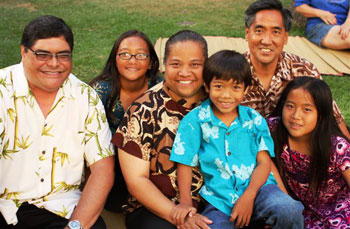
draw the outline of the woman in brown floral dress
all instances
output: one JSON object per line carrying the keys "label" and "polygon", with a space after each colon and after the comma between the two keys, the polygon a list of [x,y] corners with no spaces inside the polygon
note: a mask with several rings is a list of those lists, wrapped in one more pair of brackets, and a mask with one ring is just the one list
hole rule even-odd
{"label": "woman in brown floral dress", "polygon": [[[166,44],[164,61],[165,65],[165,81],[155,86],[146,92],[130,106],[121,123],[112,141],[118,148],[119,158],[123,174],[127,184],[131,197],[125,209],[127,213],[126,220],[126,226],[131,229],[162,228],[176,228],[172,215],[172,211],[178,202],[178,189],[176,179],[176,164],[169,160],[174,138],[180,121],[189,111],[205,99],[206,95],[202,87],[203,83],[202,74],[204,64],[207,58],[207,43],[202,36],[192,31],[185,30],[177,33],[170,37]],[[182,228],[207,228],[211,221],[199,214],[187,219]],[[191,188],[194,207],[199,205],[198,191],[203,181],[198,170],[194,170],[193,182]]]}

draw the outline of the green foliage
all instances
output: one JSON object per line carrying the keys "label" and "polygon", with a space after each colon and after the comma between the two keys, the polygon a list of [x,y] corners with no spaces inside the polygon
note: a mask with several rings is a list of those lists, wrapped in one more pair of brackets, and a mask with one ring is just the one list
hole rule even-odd
{"label": "green foliage", "polygon": [[[51,14],[63,18],[72,28],[75,38],[74,57],[73,55],[74,66],[73,73],[87,83],[101,71],[106,61],[115,39],[122,33],[131,29],[139,29],[148,35],[153,42],[160,37],[168,37],[172,34],[182,29],[191,29],[207,36],[221,36],[244,37],[244,11],[254,0],[195,0],[191,1],[181,0],[130,0],[126,1],[118,0],[79,0],[75,1],[65,0],[56,1],[50,0],[0,0],[0,10],[1,14],[0,31],[0,68],[20,62],[20,42],[23,29],[28,22],[39,15]],[[326,77],[338,104],[346,118],[348,125],[350,122],[350,109],[346,101],[349,97],[350,77]],[[289,34],[303,36],[304,28],[293,27]],[[291,8],[291,0],[281,0],[286,7]]]}

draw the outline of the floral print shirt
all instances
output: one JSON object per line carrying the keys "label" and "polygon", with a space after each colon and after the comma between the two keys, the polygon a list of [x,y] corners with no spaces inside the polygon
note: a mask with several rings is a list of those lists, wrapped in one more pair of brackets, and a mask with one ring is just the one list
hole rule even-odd
{"label": "floral print shirt", "polygon": [[[116,102],[113,108],[113,112],[115,119],[113,120],[109,120],[109,124],[112,134],[114,134],[120,123],[125,113],[122,103],[119,97],[119,95],[116,100]],[[110,81],[105,81],[102,80],[98,81],[93,85],[92,86],[96,91],[100,97],[105,108],[107,111],[107,105],[108,107],[107,101],[108,103],[107,98],[112,89]],[[158,77],[154,80],[149,80],[148,83],[148,89],[152,87],[162,81],[163,81],[163,77]]]}
{"label": "floral print shirt", "polygon": [[[190,166],[196,166],[200,165],[200,170],[204,178],[204,184],[199,192],[201,196],[212,205],[229,216],[237,199],[242,195],[248,186],[252,174],[256,166],[256,158],[259,151],[267,150],[274,158],[274,145],[265,119],[256,111],[248,107],[238,105],[239,116],[231,123],[229,127],[214,115],[211,106],[211,101],[208,99],[199,106],[187,114],[180,123],[175,139],[171,155],[170,160]],[[277,184],[271,173],[265,184]]]}
{"label": "floral print shirt", "polygon": [[114,155],[113,146],[110,142],[111,137],[103,106],[96,92],[90,87],[71,74],[65,81],[58,91],[53,105],[47,117],[45,118],[28,85],[22,63],[0,70],[0,211],[9,225],[18,223],[16,212],[24,201],[68,219],[71,215],[81,196],[80,186],[83,174],[84,162],[89,166],[99,160],[109,156]]}
{"label": "floral print shirt", "polygon": [[[307,60],[294,54],[283,52],[280,55],[275,73],[272,77],[269,89],[265,91],[258,78],[256,74],[253,66],[250,59],[250,53],[249,51],[243,54],[246,58],[251,67],[252,77],[251,85],[247,87],[245,93],[244,98],[241,104],[242,105],[248,106],[258,111],[263,117],[268,118],[275,109],[277,105],[278,101],[281,96],[283,90],[289,82],[293,80],[295,77],[308,76],[317,78],[322,79],[321,75],[313,64]],[[343,122],[344,119],[336,103],[333,100],[333,108],[335,117],[338,123]]]}
{"label": "floral print shirt", "polygon": [[[284,145],[281,157],[283,170],[285,171],[285,179],[288,186],[297,198],[302,202],[305,207],[304,212],[305,228],[321,229],[326,228],[349,228],[350,222],[350,188],[343,177],[342,173],[350,168],[350,142],[340,136],[335,136],[331,138],[332,144],[332,152],[330,158],[330,164],[328,170],[329,174],[327,179],[324,182],[319,195],[319,204],[315,204],[315,196],[310,192],[308,190],[310,183],[308,178],[309,174],[310,161],[311,159],[309,155],[302,154],[296,151],[290,149],[288,143]],[[276,127],[280,119],[278,118],[269,118],[268,121],[271,131]]]}
{"label": "floral print shirt", "polygon": [[[170,155],[177,128],[181,119],[191,110],[185,107],[186,103],[185,99],[169,97],[169,89],[165,82],[158,84],[146,92],[135,101],[131,105],[126,113],[115,134],[112,141],[117,147],[134,156],[150,162],[150,179],[164,195],[177,204],[179,199],[176,177],[176,170],[177,164],[169,160]],[[194,167],[191,191],[195,206],[199,201],[198,191],[202,184],[202,177],[197,168]],[[124,209],[127,213],[134,211],[135,208],[142,206],[135,198],[131,197]],[[202,101],[190,105],[192,109]]]}

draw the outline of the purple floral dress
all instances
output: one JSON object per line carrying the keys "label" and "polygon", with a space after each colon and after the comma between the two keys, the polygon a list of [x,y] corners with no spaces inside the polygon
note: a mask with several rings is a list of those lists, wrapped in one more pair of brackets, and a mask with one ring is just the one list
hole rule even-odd
{"label": "purple floral dress", "polygon": [[[304,205],[305,228],[323,228],[350,228],[350,189],[343,177],[342,172],[350,168],[350,144],[346,139],[336,136],[332,138],[332,151],[330,165],[328,169],[329,175],[322,188],[321,187],[318,206],[315,202],[315,198],[308,190],[310,184],[308,180],[308,174],[310,163],[310,156],[298,152],[290,149],[288,144],[285,144],[281,157],[282,161],[282,166],[286,174],[286,181],[289,187]],[[267,121],[272,132],[279,121],[279,118],[271,118]]]}

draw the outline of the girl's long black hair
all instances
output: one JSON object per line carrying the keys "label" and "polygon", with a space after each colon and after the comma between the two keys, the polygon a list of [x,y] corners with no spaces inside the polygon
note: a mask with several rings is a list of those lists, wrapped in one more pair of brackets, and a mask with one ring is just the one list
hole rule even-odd
{"label": "girl's long black hair", "polygon": [[[311,96],[316,107],[318,115],[316,127],[312,132],[310,143],[311,154],[311,158],[309,172],[309,179],[310,185],[309,189],[317,198],[322,187],[322,183],[327,179],[332,147],[331,136],[340,136],[346,138],[340,130],[334,116],[333,109],[333,101],[331,92],[329,86],[322,80],[311,77],[297,77],[287,85],[282,94],[276,109],[272,115],[280,117],[280,121],[272,133],[275,145],[276,158],[277,166],[282,177],[286,177],[281,165],[281,153],[282,155],[284,145],[288,142],[288,132],[283,123],[282,118],[283,107],[290,92],[293,90],[301,88],[308,92]],[[286,186],[287,186],[285,180],[283,179]]]}
{"label": "girl's long black hair", "polygon": [[113,47],[110,53],[109,57],[101,74],[100,74],[88,84],[93,85],[98,81],[107,81],[111,83],[111,90],[107,97],[106,111],[107,119],[110,121],[114,121],[115,117],[113,113],[113,109],[115,105],[120,94],[121,85],[120,80],[120,74],[117,67],[116,62],[116,56],[121,42],[125,39],[129,37],[139,37],[145,41],[148,47],[151,66],[151,68],[147,70],[146,75],[151,81],[157,81],[157,74],[159,67],[159,60],[156,53],[152,43],[148,37],[142,32],[137,30],[129,30],[120,35],[114,43]]}

